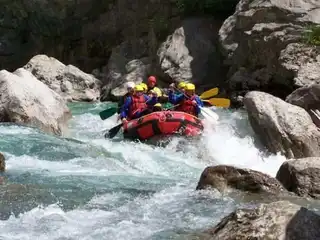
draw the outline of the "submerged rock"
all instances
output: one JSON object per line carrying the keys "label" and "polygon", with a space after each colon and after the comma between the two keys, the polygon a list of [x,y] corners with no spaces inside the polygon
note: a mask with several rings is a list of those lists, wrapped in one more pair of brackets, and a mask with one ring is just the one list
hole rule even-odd
{"label": "submerged rock", "polygon": [[215,188],[222,192],[226,190],[233,189],[255,193],[272,193],[274,194],[282,192],[286,192],[282,185],[274,178],[263,173],[254,170],[237,168],[232,166],[222,165],[217,166],[207,167],[202,173],[199,181],[197,186],[197,190],[208,188],[210,187]]}
{"label": "submerged rock", "polygon": [[320,156],[320,131],[313,122],[310,116],[303,108],[289,104],[279,98],[278,98],[266,93],[255,91],[247,93],[244,99],[244,104],[247,110],[250,122],[253,129],[260,139],[269,150],[274,153],[280,152],[289,158],[314,157]]}
{"label": "submerged rock", "polygon": [[313,212],[305,208],[287,201],[280,201],[267,204],[262,204],[254,209],[239,209],[224,218],[218,225],[206,232],[207,234],[200,239],[213,240],[238,240],[247,239],[264,240],[268,239],[277,240],[311,240],[320,239],[320,216]]}
{"label": "submerged rock", "polygon": [[283,185],[286,189],[290,191],[295,193],[300,196],[313,198],[320,199],[320,158],[303,158],[301,159],[291,160],[283,163],[278,172],[276,177]]}
{"label": "submerged rock", "polygon": [[46,132],[61,135],[67,126],[67,122],[71,117],[71,113],[64,100],[61,96],[49,88],[43,83],[35,78],[30,72],[22,68],[21,68],[12,73],[5,70],[0,71],[0,122],[12,122],[25,124],[31,126],[36,127]]}
{"label": "submerged rock", "polygon": [[320,81],[320,59],[319,48],[305,44],[304,37],[308,27],[312,24],[320,24],[320,2],[313,0],[240,0],[233,15],[226,19],[219,32],[222,51],[225,57],[225,62],[229,67],[228,77],[229,79],[229,86],[232,91],[253,90],[260,89],[284,97],[296,88]]}
{"label": "submerged rock", "polygon": [[101,82],[100,80],[96,79],[93,75],[85,73],[76,67],[69,65],[67,66],[62,63],[56,59],[45,55],[36,55],[23,67],[32,73],[36,77],[41,81],[47,85],[53,90],[69,101],[95,101],[100,98]]}
{"label": "submerged rock", "polygon": [[224,76],[220,54],[218,50],[218,32],[221,22],[210,18],[200,18],[196,19],[188,19],[182,22],[181,27],[177,28],[158,49],[159,66],[165,76],[178,82],[181,81],[191,81],[198,85],[206,83],[206,80],[212,84],[220,82]]}

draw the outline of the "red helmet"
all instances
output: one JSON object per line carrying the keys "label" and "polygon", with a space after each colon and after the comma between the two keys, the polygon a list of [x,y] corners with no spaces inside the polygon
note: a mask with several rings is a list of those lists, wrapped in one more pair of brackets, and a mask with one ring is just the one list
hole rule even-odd
{"label": "red helmet", "polygon": [[148,79],[148,83],[156,83],[157,81],[155,76],[150,76]]}

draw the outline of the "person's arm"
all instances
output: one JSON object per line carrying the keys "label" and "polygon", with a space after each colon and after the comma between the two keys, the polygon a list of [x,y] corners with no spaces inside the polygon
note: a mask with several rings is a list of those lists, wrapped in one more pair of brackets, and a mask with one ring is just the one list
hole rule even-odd
{"label": "person's arm", "polygon": [[201,111],[201,107],[205,106],[204,105],[201,99],[197,96],[195,99],[196,103],[195,107],[196,113],[197,114],[199,114]]}
{"label": "person's arm", "polygon": [[120,119],[127,118],[129,109],[131,104],[132,99],[130,98],[132,97],[126,97],[125,101],[120,113]]}
{"label": "person's arm", "polygon": [[151,106],[156,104],[157,102],[157,97],[155,96],[149,97],[151,96],[145,95],[144,96],[145,100],[147,105],[151,105]]}
{"label": "person's arm", "polygon": [[174,94],[171,90],[169,93],[169,102],[175,105],[182,101],[184,98],[184,94]]}

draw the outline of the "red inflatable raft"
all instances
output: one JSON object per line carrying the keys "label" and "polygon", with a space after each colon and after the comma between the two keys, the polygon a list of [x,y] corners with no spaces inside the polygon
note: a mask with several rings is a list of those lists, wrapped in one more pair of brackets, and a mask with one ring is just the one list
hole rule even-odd
{"label": "red inflatable raft", "polygon": [[131,139],[147,140],[157,136],[179,135],[186,136],[196,136],[201,134],[203,129],[203,125],[200,119],[187,113],[175,111],[162,111],[160,112],[154,112],[138,119],[131,120],[123,126],[124,132],[124,138]]}

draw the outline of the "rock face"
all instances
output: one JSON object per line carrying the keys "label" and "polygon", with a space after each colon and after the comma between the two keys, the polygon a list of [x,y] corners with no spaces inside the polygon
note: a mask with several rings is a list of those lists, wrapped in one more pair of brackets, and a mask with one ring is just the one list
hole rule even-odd
{"label": "rock face", "polygon": [[94,69],[107,63],[113,47],[128,39],[138,39],[144,36],[148,36],[152,30],[157,38],[164,38],[165,31],[170,31],[180,18],[176,2],[171,0],[143,0],[133,2],[129,0],[87,0],[67,1],[63,0],[47,1],[36,0],[32,1],[17,1],[1,0],[2,7],[0,11],[0,69],[3,68],[12,70],[24,64],[33,56],[42,53],[52,56],[66,64],[71,64],[89,73]]}
{"label": "rock face", "polygon": [[247,110],[251,126],[260,139],[269,150],[274,153],[280,152],[289,158],[314,157],[320,156],[320,130],[314,125],[310,116],[304,109],[290,104],[269,94],[256,91],[252,91],[247,94],[244,99],[244,104]]}
{"label": "rock face", "polygon": [[105,69],[103,81],[105,85],[103,88],[103,94],[101,100],[115,100],[120,97],[126,94],[126,90],[125,83],[129,81],[139,83],[143,80],[145,80],[150,72],[151,59],[148,56],[148,42],[141,39],[140,40],[128,42],[124,42],[118,46],[113,49],[106,69]]}
{"label": "rock face", "polygon": [[47,132],[61,135],[68,121],[71,117],[70,111],[66,105],[63,98],[34,77],[30,72],[22,68],[21,68],[12,73],[5,70],[0,71],[0,122],[13,122],[20,123],[35,127]]}
{"label": "rock face", "polygon": [[[223,70],[220,53],[217,48],[218,44],[218,30],[221,24],[221,22],[208,18],[203,18],[201,19],[190,19],[184,20],[181,26],[175,30],[159,48],[158,53],[160,68],[165,76],[178,82],[188,80],[198,85],[207,82],[214,84],[222,81]],[[212,75],[208,75],[209,72]]]}
{"label": "rock face", "polygon": [[206,168],[201,175],[200,179],[197,186],[197,190],[204,189],[210,187],[216,188],[220,191],[224,191],[230,189],[236,189],[249,192],[256,193],[278,193],[286,190],[282,186],[276,179],[272,177],[257,171],[246,169],[242,169],[231,166],[219,165],[220,166],[208,167]]}
{"label": "rock face", "polygon": [[303,159],[291,160],[283,163],[278,172],[276,177],[283,185],[287,189],[299,195],[299,196],[310,197],[320,199],[320,158],[301,158]]}
{"label": "rock face", "polygon": [[296,88],[320,81],[320,61],[319,48],[305,45],[302,37],[305,35],[307,25],[320,23],[320,2],[312,0],[241,0],[238,4],[235,13],[226,20],[219,31],[220,40],[222,47],[222,52],[226,58],[225,62],[229,67],[228,78],[229,76],[229,87],[231,91],[252,90],[261,90],[271,92],[279,96],[284,97],[290,93]]}
{"label": "rock face", "polygon": [[32,73],[36,77],[41,81],[47,85],[53,90],[62,96],[69,101],[94,101],[99,99],[100,97],[101,82],[97,79],[91,75],[83,72],[79,69],[71,65],[66,66],[62,63],[54,58],[43,55],[37,55],[30,60],[24,67],[24,68]]}
{"label": "rock face", "polygon": [[249,239],[263,240],[267,239],[278,240],[309,240],[320,239],[320,216],[313,212],[307,209],[291,203],[287,201],[280,201],[269,204],[262,204],[255,209],[241,209],[237,210],[226,217],[216,226],[208,232],[207,240],[212,239],[226,240]]}

